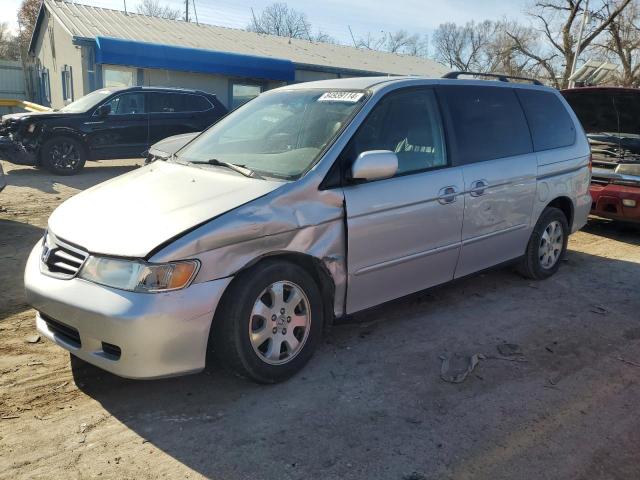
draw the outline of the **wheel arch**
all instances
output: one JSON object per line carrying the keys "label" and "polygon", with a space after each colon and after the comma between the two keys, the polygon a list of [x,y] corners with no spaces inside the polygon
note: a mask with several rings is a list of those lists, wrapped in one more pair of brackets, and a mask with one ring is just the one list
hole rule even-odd
{"label": "wheel arch", "polygon": [[567,196],[558,196],[548,203],[544,208],[553,207],[557,208],[562,211],[566,218],[569,226],[570,232],[573,224],[574,212],[575,208],[572,200]]}
{"label": "wheel arch", "polygon": [[39,143],[38,156],[39,161],[42,161],[43,148],[46,143],[54,139],[61,138],[70,138],[79,143],[84,150],[85,158],[89,159],[89,148],[82,134],[73,129],[62,127],[64,128],[57,128],[47,129],[42,132],[42,136]]}
{"label": "wheel arch", "polygon": [[334,302],[336,287],[334,279],[325,262],[321,259],[305,253],[289,251],[277,251],[254,258],[234,273],[234,279],[226,288],[221,298],[222,303],[231,290],[232,285],[236,282],[239,275],[252,269],[267,261],[279,260],[291,263],[304,269],[313,279],[319,287],[323,301],[323,310],[325,322],[325,326],[332,325],[334,318]]}

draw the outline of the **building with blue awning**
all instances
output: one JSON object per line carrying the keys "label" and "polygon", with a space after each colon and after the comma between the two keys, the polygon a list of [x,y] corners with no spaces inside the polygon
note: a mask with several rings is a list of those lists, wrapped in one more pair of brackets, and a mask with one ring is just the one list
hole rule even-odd
{"label": "building with blue awning", "polygon": [[436,77],[446,72],[446,68],[432,60],[416,57],[262,34],[236,29],[171,20],[57,0],[43,0],[30,45],[31,66],[28,75],[35,101],[58,108],[98,88],[136,85],[192,88],[212,92],[230,109],[258,95],[262,91],[291,83],[341,77],[377,75],[422,75]]}

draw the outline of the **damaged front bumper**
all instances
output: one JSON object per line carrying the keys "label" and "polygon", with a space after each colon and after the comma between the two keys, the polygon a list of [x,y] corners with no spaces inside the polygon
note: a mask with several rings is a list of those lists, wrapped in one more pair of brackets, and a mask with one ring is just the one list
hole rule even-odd
{"label": "damaged front bumper", "polygon": [[640,173],[640,165],[633,165],[634,169],[628,169],[630,165],[620,164],[614,169],[594,168],[592,174],[592,181],[590,187],[590,191],[592,199],[591,214],[601,217],[610,219],[634,222],[640,222],[640,175],[635,175],[637,169]]}
{"label": "damaged front bumper", "polygon": [[16,164],[25,165],[33,165],[37,164],[40,145],[40,137],[39,132],[30,133],[22,129],[26,128],[18,120],[11,118],[3,120],[0,124],[0,158]]}

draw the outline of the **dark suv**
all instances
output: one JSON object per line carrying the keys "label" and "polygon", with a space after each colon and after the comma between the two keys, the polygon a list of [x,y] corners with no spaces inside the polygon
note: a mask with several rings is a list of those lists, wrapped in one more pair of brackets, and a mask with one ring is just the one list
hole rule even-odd
{"label": "dark suv", "polygon": [[91,93],[57,111],[5,115],[0,126],[0,135],[8,135],[19,149],[28,154],[36,165],[42,165],[57,174],[72,175],[80,171],[87,160],[139,157],[144,155],[149,146],[167,137],[179,134],[202,131],[226,114],[227,110],[214,95],[202,91],[170,88],[142,87],[126,88],[104,88]]}

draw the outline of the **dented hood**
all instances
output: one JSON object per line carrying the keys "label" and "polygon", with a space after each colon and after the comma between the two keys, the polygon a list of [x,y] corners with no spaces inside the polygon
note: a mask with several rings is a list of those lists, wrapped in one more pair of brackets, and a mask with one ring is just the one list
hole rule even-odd
{"label": "dented hood", "polygon": [[245,177],[235,172],[216,167],[196,167],[167,162],[157,162],[98,185],[75,196],[65,202],[54,211],[49,220],[49,228],[58,237],[93,253],[126,257],[145,257],[156,247],[190,229],[241,205],[245,204],[274,190],[283,183]]}

